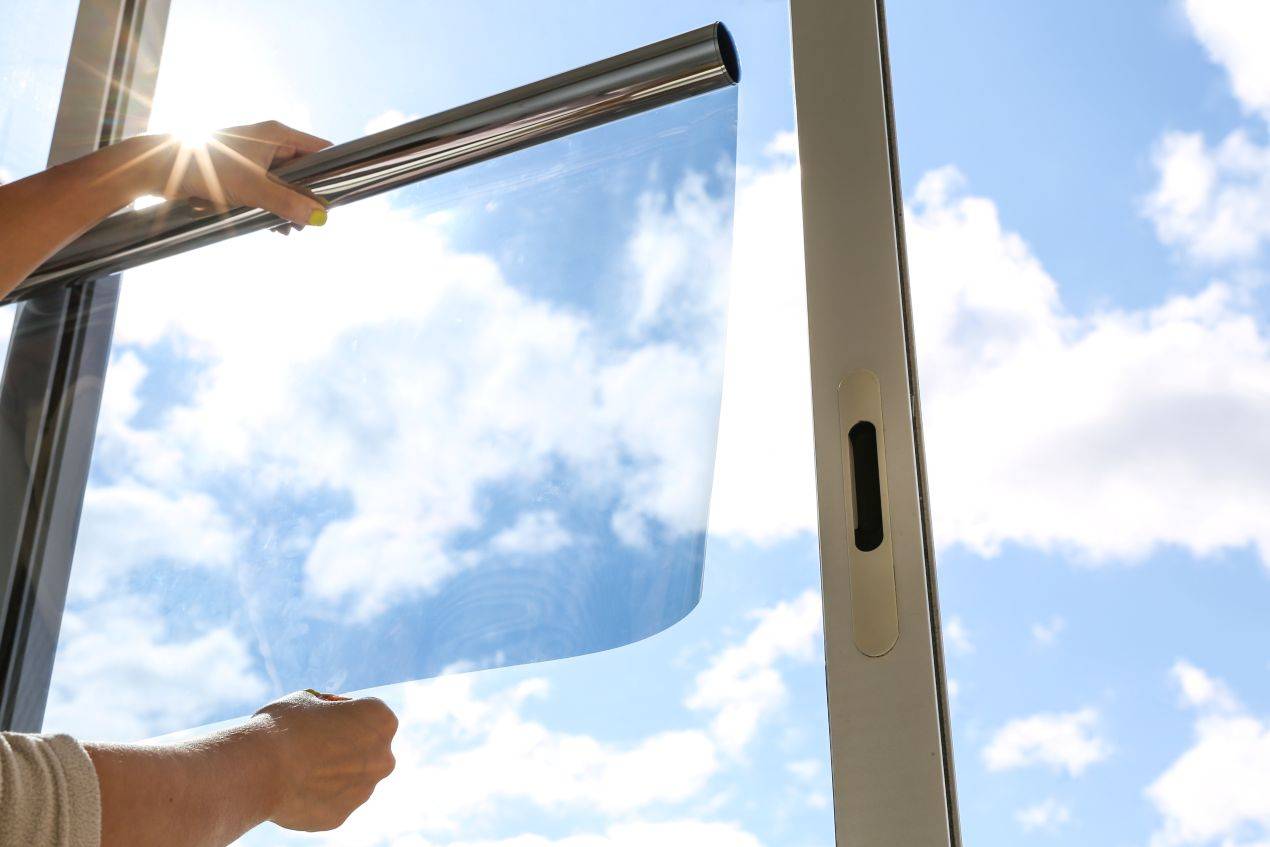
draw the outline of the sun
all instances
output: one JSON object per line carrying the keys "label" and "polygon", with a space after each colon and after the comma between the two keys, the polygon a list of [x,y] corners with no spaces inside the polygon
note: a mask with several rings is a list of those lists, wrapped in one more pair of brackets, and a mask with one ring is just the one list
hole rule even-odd
{"label": "sun", "polygon": [[167,129],[168,133],[183,147],[191,149],[198,149],[205,148],[212,142],[214,130],[210,127],[192,124]]}
{"label": "sun", "polygon": [[[170,134],[188,148],[205,148],[216,130],[271,119],[302,128],[311,125],[311,116],[303,98],[277,63],[277,56],[252,28],[229,27],[203,4],[188,4],[180,14],[173,12],[148,124],[149,132]],[[209,63],[203,45],[210,44],[236,44],[235,61]]]}

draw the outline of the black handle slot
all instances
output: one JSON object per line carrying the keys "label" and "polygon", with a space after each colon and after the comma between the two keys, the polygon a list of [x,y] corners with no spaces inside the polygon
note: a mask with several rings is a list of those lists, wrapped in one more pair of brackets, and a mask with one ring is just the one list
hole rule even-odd
{"label": "black handle slot", "polygon": [[876,430],[872,422],[862,421],[854,425],[849,432],[855,512],[855,545],[860,551],[867,552],[879,548],[884,536]]}

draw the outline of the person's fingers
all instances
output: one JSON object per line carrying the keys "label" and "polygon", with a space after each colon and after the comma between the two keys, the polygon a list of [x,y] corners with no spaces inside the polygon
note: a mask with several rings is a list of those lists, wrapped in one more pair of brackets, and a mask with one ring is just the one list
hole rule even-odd
{"label": "person's fingers", "polygon": [[330,141],[298,130],[276,121],[267,121],[244,129],[239,136],[271,146],[270,157],[275,164],[313,153],[332,145]]}
{"label": "person's fingers", "polygon": [[262,176],[250,180],[236,191],[236,199],[243,205],[261,208],[300,226],[306,225],[323,226],[327,219],[326,209],[319,200],[277,180]]}
{"label": "person's fingers", "polygon": [[377,759],[378,768],[376,772],[376,780],[379,781],[384,779],[391,775],[395,770],[396,766],[396,760],[394,755],[390,749]]}
{"label": "person's fingers", "polygon": [[298,130],[276,121],[268,121],[266,125],[270,141],[280,146],[291,147],[300,154],[313,153],[333,145],[331,141]]}
{"label": "person's fingers", "polygon": [[305,153],[315,152],[331,145],[330,141],[301,131],[274,120],[254,124],[229,128],[218,131],[216,134],[227,139],[236,139],[281,146],[290,147]]}
{"label": "person's fingers", "polygon": [[271,180],[288,189],[302,194],[310,198],[325,208],[329,209],[331,203],[325,199],[304,186],[287,182],[271,172],[266,172],[266,177]]}
{"label": "person's fingers", "polygon": [[262,167],[266,168],[292,160],[331,146],[329,141],[300,131],[275,121],[267,121],[261,123],[225,129],[216,133],[215,137],[225,151],[235,153]]}
{"label": "person's fingers", "polygon": [[395,735],[399,722],[397,717],[390,707],[380,699],[373,697],[361,697],[350,701],[349,707],[363,713],[389,736]]}
{"label": "person's fingers", "polygon": [[310,144],[298,145],[288,142],[272,145],[272,157],[271,164],[276,165],[300,158],[330,146],[330,142],[323,142],[319,145]]}

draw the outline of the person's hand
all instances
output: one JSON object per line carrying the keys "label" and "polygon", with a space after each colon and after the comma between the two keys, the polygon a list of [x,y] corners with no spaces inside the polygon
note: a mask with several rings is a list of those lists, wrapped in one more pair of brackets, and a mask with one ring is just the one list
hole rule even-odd
{"label": "person's hand", "polygon": [[269,819],[285,829],[319,831],[336,828],[370,797],[377,783],[391,773],[395,764],[390,745],[398,725],[395,715],[382,701],[374,698],[351,699],[308,691],[291,694],[261,708],[251,721],[271,751],[277,792]]}
{"label": "person's hand", "polygon": [[330,142],[288,127],[276,121],[265,122],[226,129],[212,134],[206,141],[193,143],[161,135],[148,168],[151,175],[151,191],[169,199],[193,199],[197,204],[221,211],[243,206],[262,208],[299,226],[325,224],[327,214],[324,202],[302,188],[288,184],[269,173],[269,169],[277,164],[330,147]]}
{"label": "person's hand", "polygon": [[271,166],[329,147],[329,142],[271,121],[223,130],[199,144],[164,135],[137,135],[37,174],[0,186],[0,298],[8,294],[58,250],[119,209],[148,194],[193,201],[195,208],[214,208],[221,211],[242,206],[262,208],[285,220],[274,228],[279,231],[326,223],[326,204],[302,187],[287,184],[268,172]]}

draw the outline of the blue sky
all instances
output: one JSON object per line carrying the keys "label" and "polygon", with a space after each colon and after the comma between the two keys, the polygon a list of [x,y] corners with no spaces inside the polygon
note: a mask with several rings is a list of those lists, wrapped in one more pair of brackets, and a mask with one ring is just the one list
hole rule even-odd
{"label": "blue sky", "polygon": [[[947,645],[963,830],[967,844],[1256,845],[1270,841],[1270,663],[1267,640],[1270,371],[1263,286],[1270,207],[1270,65],[1262,48],[1270,21],[1260,3],[1215,0],[1205,3],[934,4],[894,0],[887,8]],[[333,843],[501,847],[622,847],[654,841],[746,847],[832,844],[803,349],[786,10],[781,2],[610,4],[508,3],[438,4],[388,27],[389,3],[366,15],[317,6],[302,18],[253,6],[235,14],[244,62],[230,69],[170,61],[162,85],[199,94],[170,100],[163,120],[227,122],[270,114],[343,140],[371,123],[426,113],[720,18],[731,26],[742,53],[731,309],[719,450],[701,605],[680,624],[639,644],[579,659],[454,676],[382,692],[404,715],[397,773]],[[157,619],[145,592],[170,591],[193,559],[234,561],[236,537],[188,458],[203,449],[223,472],[240,454],[199,439],[216,419],[164,416],[216,384],[202,368],[233,351],[217,328],[235,321],[234,306],[193,299],[167,277],[215,277],[244,260],[308,275],[321,291],[346,245],[408,240],[487,257],[500,274],[537,292],[568,291],[568,259],[549,275],[514,245],[524,212],[402,220],[407,198],[333,216],[328,231],[290,239],[135,277],[121,320],[98,459],[164,495],[97,512],[92,557],[103,570],[137,548],[168,551],[133,588],[67,625],[51,709],[60,727],[134,736],[182,721],[201,722],[263,694],[255,656],[231,627],[212,627],[173,608]],[[216,37],[225,25],[177,8],[169,45]],[[17,131],[5,128],[0,167],[26,169]],[[455,183],[456,209],[480,195]],[[76,577],[91,592],[93,565],[82,565]],[[319,330],[296,343],[321,352]],[[252,843],[289,840],[266,829]],[[123,525],[182,530],[117,531]]]}

